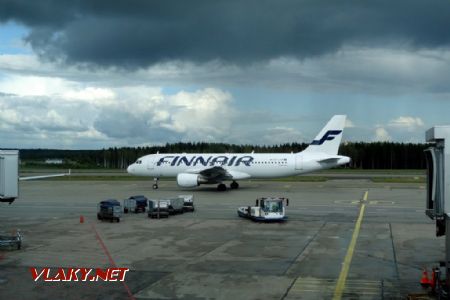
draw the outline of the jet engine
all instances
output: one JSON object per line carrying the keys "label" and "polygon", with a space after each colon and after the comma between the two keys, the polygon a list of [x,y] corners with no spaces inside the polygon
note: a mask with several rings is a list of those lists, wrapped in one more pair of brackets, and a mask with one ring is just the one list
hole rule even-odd
{"label": "jet engine", "polygon": [[197,174],[181,173],[177,175],[177,184],[182,187],[194,187],[199,186],[199,175]]}

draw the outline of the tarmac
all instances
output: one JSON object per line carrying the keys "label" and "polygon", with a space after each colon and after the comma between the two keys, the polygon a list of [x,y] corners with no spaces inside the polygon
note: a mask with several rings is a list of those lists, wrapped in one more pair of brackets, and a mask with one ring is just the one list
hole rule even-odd
{"label": "tarmac", "polygon": [[[398,184],[376,183],[363,179],[341,179],[321,182],[242,181],[238,190],[216,191],[215,186],[201,186],[195,189],[181,189],[172,181],[162,181],[158,190],[152,190],[152,181],[56,181],[46,180],[21,182],[19,199],[11,205],[0,203],[0,231],[9,232],[19,229],[24,236],[23,249],[14,251],[0,250],[0,299],[314,299],[404,299],[409,293],[424,293],[419,283],[423,267],[435,266],[444,256],[444,238],[435,238],[435,224],[424,214],[425,188],[422,184]],[[152,199],[181,194],[193,194],[195,199],[195,212],[171,216],[167,219],[149,219],[146,214],[124,214],[120,223],[101,222],[96,219],[97,202],[108,198],[123,199],[140,193]],[[54,269],[60,267],[108,268],[113,266],[129,268],[124,282],[55,282],[33,281],[29,267]],[[238,206],[254,205],[256,197],[281,196],[291,199],[287,209],[288,221],[283,223],[257,223],[237,217]],[[84,216],[84,222],[80,224],[80,216]]]}

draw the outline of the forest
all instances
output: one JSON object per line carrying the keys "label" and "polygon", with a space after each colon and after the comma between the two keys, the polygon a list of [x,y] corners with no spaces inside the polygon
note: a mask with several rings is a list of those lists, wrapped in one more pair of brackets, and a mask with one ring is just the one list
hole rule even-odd
{"label": "forest", "polygon": [[[267,146],[255,145],[241,145],[221,143],[207,143],[201,142],[195,143],[183,142],[157,146],[112,148],[97,150],[67,150],[45,149],[20,149],[21,166],[38,167],[45,165],[45,159],[63,159],[63,167],[78,168],[113,168],[124,169],[138,158],[146,154],[163,153],[245,153],[253,152],[262,153],[279,152],[283,153],[298,152],[306,148],[309,144],[291,143]],[[429,146],[425,144],[380,142],[348,142],[340,146],[339,154],[352,157],[352,162],[344,168],[362,169],[426,169],[424,150]]]}

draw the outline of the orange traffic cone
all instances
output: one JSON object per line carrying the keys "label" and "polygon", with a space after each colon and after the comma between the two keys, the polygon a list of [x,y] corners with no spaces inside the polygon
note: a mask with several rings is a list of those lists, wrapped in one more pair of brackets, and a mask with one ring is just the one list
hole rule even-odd
{"label": "orange traffic cone", "polygon": [[427,288],[429,287],[431,283],[429,278],[428,277],[428,273],[425,267],[423,270],[422,276],[420,281],[420,285],[421,283],[422,287]]}
{"label": "orange traffic cone", "polygon": [[432,273],[432,278],[430,282],[430,285],[433,291],[435,290],[437,284],[438,284],[440,270],[437,266],[436,268],[433,268]]}

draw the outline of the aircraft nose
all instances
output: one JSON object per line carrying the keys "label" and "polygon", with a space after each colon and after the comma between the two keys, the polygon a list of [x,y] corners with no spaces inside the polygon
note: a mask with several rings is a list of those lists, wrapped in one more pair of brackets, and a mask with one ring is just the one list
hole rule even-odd
{"label": "aircraft nose", "polygon": [[132,174],[134,170],[133,164],[129,166],[128,165],[127,172],[128,173]]}

